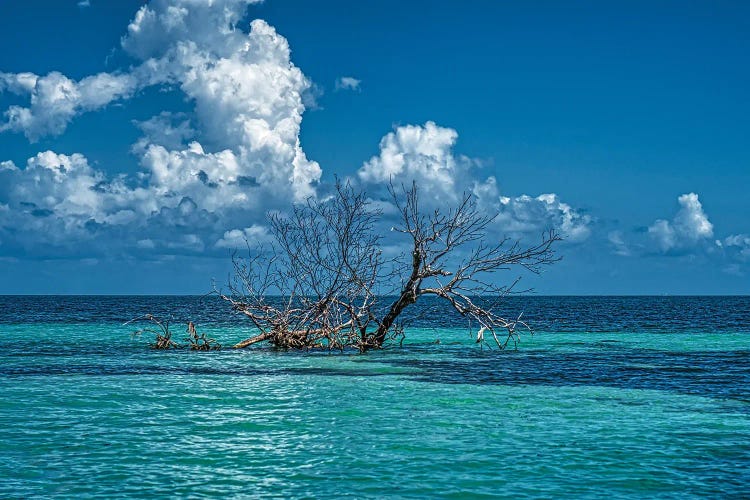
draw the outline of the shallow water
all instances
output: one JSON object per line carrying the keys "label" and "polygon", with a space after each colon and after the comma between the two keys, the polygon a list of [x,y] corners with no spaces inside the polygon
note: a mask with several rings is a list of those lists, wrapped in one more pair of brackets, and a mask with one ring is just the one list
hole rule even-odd
{"label": "shallow water", "polygon": [[503,496],[508,497],[741,497],[750,495],[750,298],[514,298],[540,330],[533,337],[525,336],[516,350],[479,349],[460,319],[434,312],[428,303],[416,318],[403,347],[364,355],[278,353],[263,349],[211,352],[158,352],[147,349],[148,338],[131,338],[122,321],[142,313],[161,310],[197,320],[200,328],[229,344],[252,333],[242,322],[226,316],[218,303],[193,298],[34,298],[0,297],[0,497],[232,496],[333,497]]}

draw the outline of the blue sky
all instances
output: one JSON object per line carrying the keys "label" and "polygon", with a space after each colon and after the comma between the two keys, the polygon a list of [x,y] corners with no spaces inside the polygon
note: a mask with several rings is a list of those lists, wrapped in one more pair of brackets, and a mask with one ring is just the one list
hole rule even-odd
{"label": "blue sky", "polygon": [[161,0],[149,3],[10,0],[0,4],[0,29],[5,47],[0,58],[0,266],[0,293],[203,293],[214,279],[225,280],[229,252],[244,238],[264,239],[264,212],[328,190],[334,175],[350,177],[377,198],[386,177],[420,180],[428,203],[441,203],[463,190],[474,191],[487,211],[500,211],[495,232],[531,241],[546,227],[555,227],[568,237],[560,249],[565,259],[532,283],[541,294],[750,294],[750,202],[745,194],[749,181],[750,6],[744,2],[359,2],[269,0],[260,4],[243,0]]}

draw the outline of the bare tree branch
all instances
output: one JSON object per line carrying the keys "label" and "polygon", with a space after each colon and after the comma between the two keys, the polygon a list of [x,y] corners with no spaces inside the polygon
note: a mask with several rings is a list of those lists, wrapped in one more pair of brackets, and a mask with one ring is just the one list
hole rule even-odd
{"label": "bare tree branch", "polygon": [[[382,213],[372,208],[364,193],[353,189],[350,184],[337,181],[335,193],[327,200],[309,199],[306,203],[295,206],[289,215],[271,214],[270,222],[274,243],[244,258],[232,257],[234,270],[226,294],[215,287],[215,293],[230,304],[232,309],[248,318],[259,333],[233,346],[241,348],[265,341],[278,348],[373,349],[404,337],[402,312],[422,296],[435,296],[479,327],[478,343],[490,337],[500,349],[517,342],[519,329],[531,331],[520,315],[512,319],[497,312],[501,298],[516,292],[517,278],[503,284],[495,274],[501,271],[517,268],[536,273],[558,260],[552,246],[562,238],[554,231],[544,232],[539,243],[527,247],[506,238],[494,243],[487,241],[488,231],[495,218],[480,210],[472,194],[464,194],[457,206],[446,211],[436,210],[426,215],[420,208],[417,185],[413,183],[411,187],[388,185],[392,200],[400,216],[400,224],[393,229],[407,238],[410,250],[407,258],[389,263],[383,258],[377,225]],[[389,304],[381,304],[378,292],[397,284],[397,297]]]}
{"label": "bare tree branch", "polygon": [[[337,182],[335,194],[328,200],[309,199],[306,203],[295,207],[289,217],[274,213],[269,217],[275,245],[246,259],[233,258],[234,274],[227,293],[215,290],[220,297],[230,303],[234,310],[246,316],[259,331],[257,335],[235,345],[239,349],[265,340],[280,348],[317,348],[342,349],[360,344],[367,339],[368,326],[372,320],[372,307],[376,301],[375,287],[383,264],[380,239],[374,228],[381,212],[372,208],[364,193],[357,192],[347,183]],[[283,300],[268,300],[271,295],[279,295]]]}
{"label": "bare tree branch", "polygon": [[[414,303],[423,295],[432,295],[443,299],[458,313],[475,321],[480,326],[481,338],[487,330],[500,348],[518,340],[517,328],[532,329],[519,318],[508,319],[495,312],[496,301],[480,305],[482,297],[504,297],[513,292],[518,278],[509,285],[497,285],[492,275],[500,271],[520,267],[537,274],[543,267],[559,260],[554,254],[553,244],[562,238],[552,230],[542,235],[540,243],[524,248],[517,242],[509,243],[507,237],[496,244],[485,244],[486,231],[494,218],[483,214],[478,208],[472,194],[465,194],[456,207],[443,214],[437,210],[425,216],[420,212],[417,186],[414,182],[410,188],[402,186],[400,192],[391,184],[389,188],[393,200],[401,215],[401,226],[395,230],[409,236],[411,243],[411,269],[398,297],[391,305],[375,334],[374,345],[382,345],[391,326],[405,308]],[[468,256],[455,264],[451,258],[465,251]]]}

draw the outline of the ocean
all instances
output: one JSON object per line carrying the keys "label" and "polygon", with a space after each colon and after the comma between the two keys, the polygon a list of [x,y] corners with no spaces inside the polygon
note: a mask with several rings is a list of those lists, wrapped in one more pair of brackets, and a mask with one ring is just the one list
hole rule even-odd
{"label": "ocean", "polygon": [[536,334],[523,336],[516,349],[503,350],[475,344],[476,329],[432,300],[414,306],[404,345],[366,354],[277,352],[264,347],[206,352],[150,350],[151,336],[132,337],[127,320],[146,313],[172,318],[178,341],[188,320],[227,346],[252,335],[252,329],[215,297],[0,296],[0,498],[235,497],[323,498],[346,497],[669,498],[750,497],[750,297],[511,297],[504,302],[509,314],[522,312]]}

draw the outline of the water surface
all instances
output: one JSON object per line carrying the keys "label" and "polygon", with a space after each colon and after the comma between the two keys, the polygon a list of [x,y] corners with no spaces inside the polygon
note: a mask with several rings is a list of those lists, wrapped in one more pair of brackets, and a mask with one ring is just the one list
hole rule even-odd
{"label": "water surface", "polygon": [[147,349],[148,338],[131,338],[124,321],[145,312],[174,315],[177,323],[191,318],[204,330],[229,344],[253,333],[215,300],[195,297],[0,297],[0,497],[235,496],[304,497],[471,496],[530,497],[742,497],[750,494],[750,298],[683,298],[519,297],[508,301],[508,311],[522,310],[538,329],[534,337],[525,336],[516,350],[479,349],[464,321],[427,303],[416,311],[404,347],[363,355],[278,353],[264,349],[212,352],[158,352]]}

